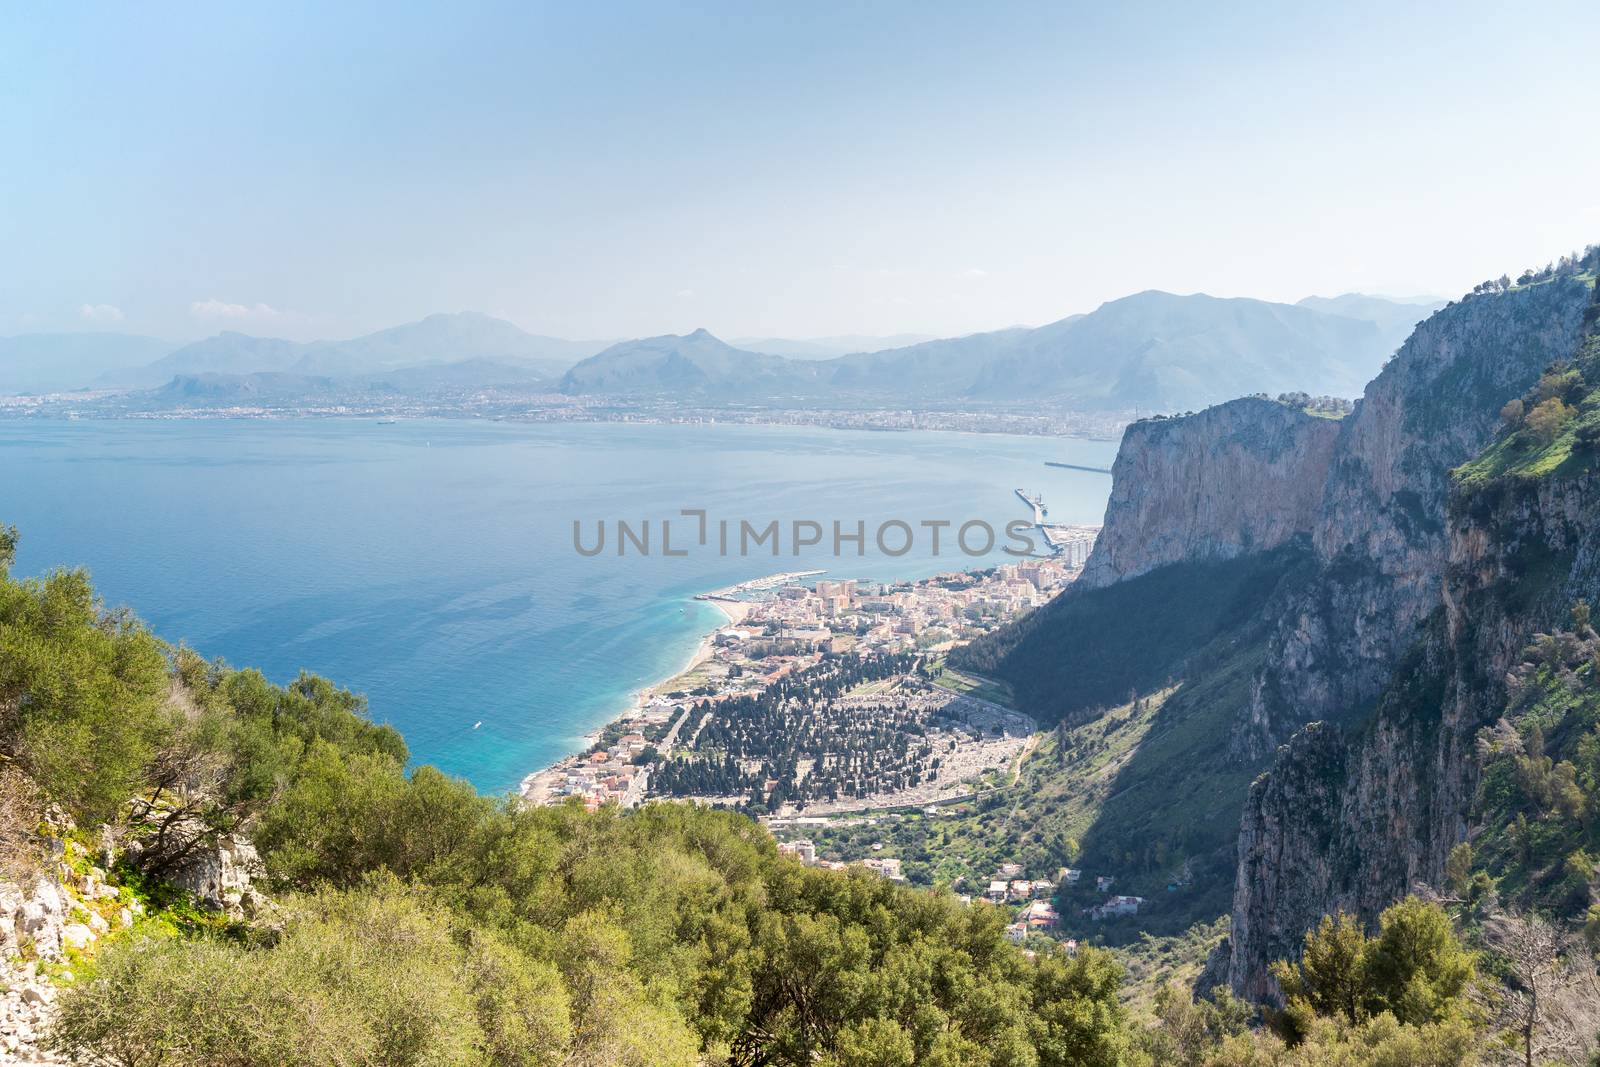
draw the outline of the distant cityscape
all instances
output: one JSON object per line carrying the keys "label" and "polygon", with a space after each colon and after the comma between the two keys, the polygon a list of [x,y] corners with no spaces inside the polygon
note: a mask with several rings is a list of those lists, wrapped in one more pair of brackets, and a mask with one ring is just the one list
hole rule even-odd
{"label": "distant cityscape", "polygon": [[302,396],[250,402],[212,403],[181,402],[154,392],[80,391],[0,397],[0,418],[100,419],[119,418],[166,420],[235,419],[350,418],[379,420],[461,418],[538,423],[622,422],[681,425],[708,424],[768,425],[882,431],[938,430],[960,432],[1073,437],[1115,441],[1127,424],[1152,413],[1135,409],[1116,411],[1031,410],[1017,405],[976,405],[964,408],[833,408],[697,404],[653,398],[622,400],[493,387],[409,396],[381,394],[312,400]]}

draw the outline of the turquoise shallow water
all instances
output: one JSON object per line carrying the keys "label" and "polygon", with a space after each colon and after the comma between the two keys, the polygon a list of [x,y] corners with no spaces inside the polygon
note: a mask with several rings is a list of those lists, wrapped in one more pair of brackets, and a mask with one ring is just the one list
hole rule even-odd
{"label": "turquoise shallow water", "polygon": [[[1099,522],[1111,482],[1106,476],[1046,468],[1043,459],[1108,467],[1116,449],[1110,442],[925,432],[885,433],[738,426],[534,425],[429,420],[383,426],[354,420],[212,421],[183,422],[0,422],[0,521],[21,527],[18,573],[85,565],[109,603],[130,605],[164,637],[288,681],[303,666],[368,695],[372,716],[401,728],[415,756],[495,792],[580,746],[582,736],[625,706],[632,691],[675,671],[722,616],[692,594],[779,571],[824,568],[831,576],[892,579],[984,564],[943,546],[937,559],[924,535],[905,556],[834,559],[830,543],[794,556],[785,537],[781,556],[724,557],[696,547],[688,557],[614,555],[614,521],[673,518],[681,508],[705,508],[713,520],[857,522],[985,519],[998,530],[1026,513],[1012,490],[1040,491],[1056,521]],[[572,548],[575,519],[589,544],[601,519],[612,537],[605,555],[585,559]]]}

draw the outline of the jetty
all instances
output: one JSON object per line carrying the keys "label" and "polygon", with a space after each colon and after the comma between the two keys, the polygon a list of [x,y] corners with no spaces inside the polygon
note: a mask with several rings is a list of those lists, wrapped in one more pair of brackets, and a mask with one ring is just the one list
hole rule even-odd
{"label": "jetty", "polygon": [[1042,495],[1029,496],[1022,488],[1016,488],[1014,494],[1033,510],[1034,524],[1038,526],[1044,526],[1048,511],[1042,501]]}
{"label": "jetty", "polygon": [[1034,526],[1044,538],[1052,555],[1064,558],[1072,567],[1081,565],[1086,561],[1100,530],[1098,526],[1048,522],[1048,510],[1040,494],[1029,495],[1025,490],[1018,488],[1014,490],[1018,498],[1032,510]]}
{"label": "jetty", "polygon": [[1044,461],[1045,466],[1056,468],[1109,475],[1113,473],[1111,468],[1098,467],[1052,461]]}

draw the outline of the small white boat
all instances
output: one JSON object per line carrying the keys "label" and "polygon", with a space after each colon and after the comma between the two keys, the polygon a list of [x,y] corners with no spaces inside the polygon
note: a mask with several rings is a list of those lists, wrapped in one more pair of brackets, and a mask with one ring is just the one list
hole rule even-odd
{"label": "small white boat", "polygon": [[480,728],[483,724],[481,720],[474,723],[472,729],[476,730]]}

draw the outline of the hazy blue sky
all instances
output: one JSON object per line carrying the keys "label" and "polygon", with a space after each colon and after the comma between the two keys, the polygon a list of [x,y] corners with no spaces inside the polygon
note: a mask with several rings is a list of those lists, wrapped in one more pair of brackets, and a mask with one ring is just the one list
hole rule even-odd
{"label": "hazy blue sky", "polygon": [[227,328],[296,337],[349,335],[442,310],[485,309],[538,332],[587,338],[684,331],[703,325],[724,336],[909,331],[951,333],[1054,319],[1144,287],[1285,299],[1349,290],[1455,293],[1600,237],[1600,139],[1594,136],[1600,13],[1594,2],[1513,6],[1200,5],[675,4],[272,4],[39,4],[7,8],[0,30],[0,332],[102,327],[188,338]]}

